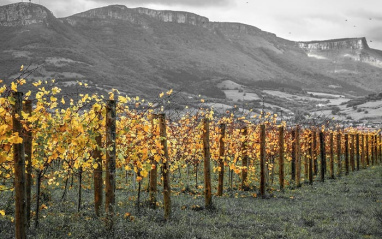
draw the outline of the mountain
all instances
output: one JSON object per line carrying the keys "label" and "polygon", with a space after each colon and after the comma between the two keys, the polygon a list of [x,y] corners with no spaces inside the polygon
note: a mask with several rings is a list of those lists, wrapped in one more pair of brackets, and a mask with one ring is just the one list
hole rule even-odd
{"label": "mountain", "polygon": [[172,88],[186,93],[224,99],[226,94],[218,86],[221,82],[229,80],[253,90],[262,89],[290,89],[304,91],[312,90],[335,93],[340,92],[355,95],[364,95],[382,90],[381,78],[382,74],[382,51],[369,48],[365,38],[338,39],[325,41],[295,42],[280,38],[275,35],[252,26],[239,23],[211,22],[208,18],[187,12],[160,11],[143,8],[129,8],[119,5],[115,5],[94,9],[63,18],[57,18],[45,7],[31,3],[17,3],[0,7],[0,75],[6,82],[18,76],[18,71],[21,64],[39,68],[29,76],[29,80],[54,78],[70,92],[73,81],[79,80],[87,81],[93,90],[104,91],[115,87],[130,95],[157,96],[159,92]]}

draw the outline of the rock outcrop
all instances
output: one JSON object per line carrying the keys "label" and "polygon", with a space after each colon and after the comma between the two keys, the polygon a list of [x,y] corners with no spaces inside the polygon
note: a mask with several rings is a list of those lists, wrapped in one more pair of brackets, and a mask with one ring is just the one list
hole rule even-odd
{"label": "rock outcrop", "polygon": [[339,39],[320,41],[319,41],[297,42],[298,46],[303,49],[307,51],[321,51],[342,50],[358,50],[369,49],[369,47],[367,43],[366,38],[348,38],[346,39]]}
{"label": "rock outcrop", "polygon": [[7,5],[0,7],[0,26],[22,26],[34,24],[39,24],[48,23],[47,19],[54,16],[49,10],[44,7],[40,5],[24,2],[19,3]]}
{"label": "rock outcrop", "polygon": [[382,68],[382,55],[377,51],[373,49],[369,48],[366,38],[362,37],[363,38],[356,38],[338,39],[322,41],[296,42],[297,46],[305,51],[309,57],[314,57],[320,59],[330,59],[334,60],[338,62],[342,59],[350,59],[354,61],[362,62],[377,67]]}
{"label": "rock outcrop", "polygon": [[60,21],[66,22],[72,25],[76,25],[78,21],[78,18],[109,19],[113,19],[125,21],[146,26],[147,26],[149,18],[160,22],[184,24],[203,27],[211,31],[215,31],[219,30],[227,33],[238,34],[261,35],[263,36],[276,37],[275,34],[263,31],[256,27],[240,23],[220,22],[212,22],[207,18],[193,13],[180,11],[155,10],[144,8],[134,8],[132,9],[122,5],[112,5],[107,7],[97,8],[62,19]]}
{"label": "rock outcrop", "polygon": [[157,20],[164,22],[169,22],[182,23],[192,25],[204,26],[208,25],[209,21],[209,19],[205,17],[201,16],[191,13],[187,12],[171,11],[165,11],[155,10],[144,8],[138,8],[134,9],[130,9],[132,11],[149,16]]}

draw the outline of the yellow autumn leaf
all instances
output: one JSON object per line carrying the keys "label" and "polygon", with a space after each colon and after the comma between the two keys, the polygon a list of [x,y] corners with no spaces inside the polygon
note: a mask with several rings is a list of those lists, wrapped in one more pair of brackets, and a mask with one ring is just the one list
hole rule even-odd
{"label": "yellow autumn leaf", "polygon": [[140,173],[140,175],[144,177],[145,179],[148,175],[148,172],[146,170],[142,170]]}
{"label": "yellow autumn leaf", "polygon": [[11,90],[17,92],[17,84],[14,82],[12,82],[11,85]]}
{"label": "yellow autumn leaf", "polygon": [[173,89],[171,89],[165,93],[168,95],[171,95],[173,93]]}
{"label": "yellow autumn leaf", "polygon": [[114,100],[114,93],[112,92],[107,93],[109,94],[109,100]]}
{"label": "yellow autumn leaf", "polygon": [[31,84],[34,85],[36,87],[40,86],[42,84],[41,80],[39,81]]}
{"label": "yellow autumn leaf", "polygon": [[0,215],[5,216],[5,211],[4,210],[0,210]]}
{"label": "yellow autumn leaf", "polygon": [[163,92],[159,94],[159,96],[161,99],[164,95],[164,92]]}
{"label": "yellow autumn leaf", "polygon": [[127,98],[122,96],[118,96],[118,100],[119,102],[124,104],[128,102]]}
{"label": "yellow autumn leaf", "polygon": [[23,71],[24,67],[24,65],[21,65],[20,70],[21,71]]}

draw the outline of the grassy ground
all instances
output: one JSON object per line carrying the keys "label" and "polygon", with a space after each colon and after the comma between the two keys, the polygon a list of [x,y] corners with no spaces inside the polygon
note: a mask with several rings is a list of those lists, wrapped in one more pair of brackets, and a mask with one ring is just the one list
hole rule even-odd
{"label": "grassy ground", "polygon": [[[191,195],[183,193],[172,197],[172,206],[173,218],[168,222],[163,221],[163,209],[154,210],[142,207],[139,214],[128,199],[131,195],[118,191],[114,237],[119,238],[382,238],[382,166],[376,166],[359,171],[335,180],[326,180],[325,183],[315,182],[313,186],[305,185],[298,189],[288,189],[283,192],[275,192],[266,199],[254,198],[254,192],[233,191],[226,193],[225,197],[214,197],[213,200],[216,210],[200,210],[199,205],[204,206],[204,199],[202,195]],[[111,234],[105,230],[104,218],[97,219],[93,213],[92,202],[92,191],[84,192],[84,202],[82,211],[77,214],[75,202],[76,195],[74,187],[68,194],[67,201],[61,203],[48,201],[60,197],[61,191],[52,193],[45,203],[49,208],[42,210],[39,230],[32,228],[29,233],[29,238],[111,238]],[[14,238],[14,226],[9,217],[0,215],[0,238]],[[13,204],[12,197],[3,193],[0,205],[4,209],[6,202]],[[143,200],[148,199],[144,195]]]}

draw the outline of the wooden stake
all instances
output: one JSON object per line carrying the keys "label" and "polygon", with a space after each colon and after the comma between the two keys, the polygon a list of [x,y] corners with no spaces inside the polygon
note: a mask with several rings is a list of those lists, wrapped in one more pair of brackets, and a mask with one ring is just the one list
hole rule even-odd
{"label": "wooden stake", "polygon": [[265,172],[266,150],[266,138],[265,125],[263,124],[261,125],[260,126],[260,192],[263,198],[264,196],[265,198]]}
{"label": "wooden stake", "polygon": [[248,185],[247,184],[248,166],[248,157],[247,146],[248,142],[247,140],[248,132],[248,128],[245,126],[242,130],[243,137],[245,138],[242,144],[242,168],[243,166],[242,173],[242,178],[241,187],[244,191],[248,191],[249,189]]}
{"label": "wooden stake", "polygon": [[166,122],[164,113],[160,114],[159,113],[159,117],[160,135],[162,148],[164,152],[164,156],[162,159],[162,168],[163,186],[164,208],[164,216],[165,220],[169,220],[171,217],[171,191],[170,178],[169,157],[167,143]]}
{"label": "wooden stake", "polygon": [[295,134],[296,138],[296,145],[295,143],[296,149],[295,148],[296,157],[295,155],[296,163],[296,186],[299,187],[301,186],[301,166],[300,149],[300,127],[298,126],[297,125],[295,130],[296,130]]}
{"label": "wooden stake", "polygon": [[342,169],[341,156],[342,147],[341,146],[341,133],[340,129],[338,129],[337,134],[337,175],[340,176],[341,174]]}
{"label": "wooden stake", "polygon": [[312,148],[313,154],[313,161],[314,161],[313,165],[314,175],[317,175],[318,173],[318,167],[317,150],[317,133],[315,127],[313,130],[313,136],[312,134],[313,140],[313,150]]}
{"label": "wooden stake", "polygon": [[365,135],[363,134],[361,134],[361,141],[360,145],[361,149],[361,160],[362,168],[364,168],[365,170],[366,166],[365,151]]}
{"label": "wooden stake", "polygon": [[382,161],[382,135],[380,132],[379,134],[379,162],[381,165]]}
{"label": "wooden stake", "polygon": [[280,190],[283,190],[284,188],[284,128],[285,127],[281,126],[279,128],[279,180]]}
{"label": "wooden stake", "polygon": [[203,129],[204,131],[203,136],[204,166],[204,176],[205,196],[205,208],[211,208],[212,206],[212,200],[211,185],[210,164],[210,155],[209,134],[209,121],[206,117],[203,121]]}
{"label": "wooden stake", "polygon": [[[26,214],[26,198],[25,175],[25,158],[24,143],[18,143],[13,145],[14,176],[15,200],[15,235],[16,239],[22,239],[26,238],[27,215]],[[21,138],[23,131],[23,127],[21,123],[22,115],[21,113],[22,109],[22,100],[23,92],[14,92],[12,95],[15,101],[13,108],[12,120],[13,122],[13,132],[18,134]]]}
{"label": "wooden stake", "polygon": [[[102,167],[103,169],[102,160],[102,150],[101,152],[102,144],[102,135],[98,133],[95,139],[97,146],[97,147],[93,150],[92,155],[95,161],[95,167],[96,167],[93,172],[94,190],[94,200],[95,212],[97,216],[101,216],[101,208],[103,201],[103,182],[102,171],[103,173]],[[99,115],[99,119],[101,119],[101,115]]]}
{"label": "wooden stake", "polygon": [[320,139],[321,163],[321,182],[324,182],[325,178],[326,161],[325,144],[325,137],[324,132],[320,131],[319,135]]}
{"label": "wooden stake", "polygon": [[350,137],[350,164],[352,172],[356,171],[355,170],[355,159],[354,161],[355,153],[355,139],[354,134],[351,134]]}
{"label": "wooden stake", "polygon": [[345,174],[348,175],[349,173],[349,136],[347,132],[345,135]]}
{"label": "wooden stake", "polygon": [[106,150],[106,170],[105,189],[106,193],[105,198],[105,210],[107,215],[108,227],[109,231],[113,229],[113,221],[112,219],[114,215],[115,197],[115,175],[116,147],[115,143],[116,137],[116,101],[112,100],[108,100],[106,107],[106,148],[109,150]]}
{"label": "wooden stake", "polygon": [[[150,172],[149,187],[149,192],[150,208],[152,209],[156,209],[157,205],[156,206],[157,200],[156,201],[157,187],[157,161],[152,158],[151,161],[152,167]],[[158,118],[158,115],[154,114],[153,114],[151,118],[151,132],[153,136],[151,137],[155,137],[155,135],[154,135],[156,131],[155,129],[156,125],[154,122],[154,120]]]}
{"label": "wooden stake", "polygon": [[309,180],[309,184],[312,185],[313,183],[313,159],[314,155],[313,150],[313,137],[312,139],[313,134],[311,131],[309,134],[309,176],[308,174]]}
{"label": "wooden stake", "polygon": [[[308,154],[305,154],[304,161],[304,180],[308,180],[309,176],[309,157],[310,155],[308,151]],[[311,145],[310,144],[310,137],[308,137],[308,142],[305,142],[305,145],[309,147],[307,147],[308,149]]]}
{"label": "wooden stake", "polygon": [[78,195],[77,208],[77,212],[80,212],[81,208],[82,194],[82,177],[83,167],[81,167],[83,166],[79,167],[78,176]]}
{"label": "wooden stake", "polygon": [[360,136],[358,132],[356,135],[356,147],[355,145],[356,149],[356,169],[359,170],[360,168]]}
{"label": "wooden stake", "polygon": [[334,179],[334,145],[333,136],[333,132],[330,132],[329,140],[330,142],[329,141],[330,147],[330,179]]}
{"label": "wooden stake", "polygon": [[219,167],[218,186],[217,195],[220,196],[222,196],[223,192],[224,178],[224,167],[225,149],[224,141],[225,137],[226,125],[224,124],[220,124],[219,126],[220,130],[219,147]]}
{"label": "wooden stake", "polygon": [[291,179],[294,183],[296,176],[296,156],[297,158],[296,149],[297,149],[296,142],[296,130],[294,129],[293,128],[291,132],[292,140],[292,146],[291,169]]}
{"label": "wooden stake", "polygon": [[[31,130],[25,130],[23,136],[25,153],[26,169],[26,215],[27,225],[29,228],[30,224],[31,201],[31,190],[33,182],[32,175],[32,143],[32,134]],[[30,100],[26,100],[23,106],[23,111],[29,115],[27,116],[31,116],[32,112],[32,101]]]}
{"label": "wooden stake", "polygon": [[365,142],[364,142],[366,146],[366,166],[369,166],[370,165],[369,154],[369,136],[368,132],[365,136]]}

